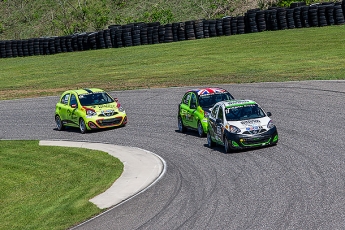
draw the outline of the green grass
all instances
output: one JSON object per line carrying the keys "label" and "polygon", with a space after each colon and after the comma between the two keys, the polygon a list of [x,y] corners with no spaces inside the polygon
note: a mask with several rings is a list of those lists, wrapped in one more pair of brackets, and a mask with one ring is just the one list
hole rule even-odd
{"label": "green grass", "polygon": [[121,174],[123,170],[123,164],[117,159],[104,152],[92,150],[75,148],[61,147],[39,146],[37,141],[8,141],[0,140],[0,170],[1,174],[0,181],[0,220],[0,229],[31,229],[35,230],[44,229],[65,229],[88,218],[101,212],[102,211],[88,200],[105,191]]}
{"label": "green grass", "polygon": [[0,75],[0,99],[5,99],[51,95],[57,95],[66,89],[86,87],[97,87],[109,90],[120,90],[144,88],[233,83],[322,79],[344,79],[344,49],[345,25],[316,28],[307,28],[279,31],[270,31],[257,33],[218,37],[179,42],[121,48],[115,48],[41,56],[37,56],[18,58],[0,59],[1,70]]}

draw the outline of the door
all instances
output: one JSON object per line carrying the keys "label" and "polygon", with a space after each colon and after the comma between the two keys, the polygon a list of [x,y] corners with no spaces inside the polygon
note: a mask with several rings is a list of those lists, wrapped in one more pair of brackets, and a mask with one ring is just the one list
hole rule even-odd
{"label": "door", "polygon": [[219,107],[219,105],[215,106],[212,110],[210,116],[209,114],[208,126],[209,124],[209,129],[208,129],[211,135],[215,140],[216,138],[216,123],[217,115]]}
{"label": "door", "polygon": [[67,117],[68,104],[70,95],[70,93],[65,93],[67,94],[63,95],[59,104],[57,107],[58,112],[61,119],[64,123],[66,123]]}
{"label": "door", "polygon": [[223,126],[224,122],[224,115],[222,105],[221,107],[220,105],[218,110],[216,122],[215,129],[216,140],[222,142],[223,144],[223,133],[224,129],[223,131],[224,125]]}
{"label": "door", "polygon": [[68,110],[69,120],[76,125],[79,125],[79,117],[77,111],[78,113],[78,105],[76,95],[72,94],[71,93],[69,104]]}
{"label": "door", "polygon": [[199,120],[199,117],[197,113],[197,97],[195,93],[191,93],[190,101],[189,106],[188,112],[189,122],[189,126],[193,128],[197,128],[197,124]]}
{"label": "door", "polygon": [[190,123],[189,110],[190,110],[189,106],[191,98],[191,93],[189,92],[187,93],[186,93],[182,99],[182,100],[179,106],[179,114],[181,117],[182,121],[185,126],[190,126],[191,121]]}

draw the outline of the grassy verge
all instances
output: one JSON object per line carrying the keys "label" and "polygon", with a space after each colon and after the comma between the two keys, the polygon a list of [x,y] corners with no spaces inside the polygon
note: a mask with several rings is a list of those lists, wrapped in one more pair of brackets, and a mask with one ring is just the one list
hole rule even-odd
{"label": "grassy verge", "polygon": [[65,229],[81,221],[101,212],[101,210],[91,203],[88,200],[106,190],[121,174],[123,170],[123,164],[117,159],[103,152],[85,149],[63,147],[39,146],[37,141],[8,141],[0,140],[0,169],[1,173],[0,182],[0,209],[2,210],[0,214],[0,229]]}
{"label": "grassy verge", "polygon": [[330,26],[319,28],[307,28],[218,37],[188,41],[160,44],[67,53],[53,55],[6,59],[0,59],[1,70],[0,75],[0,99],[5,99],[51,95],[57,95],[62,91],[72,88],[91,87],[97,87],[109,90],[120,90],[144,88],[233,83],[241,83],[271,81],[281,81],[319,79],[344,79],[345,66],[343,60],[345,25],[340,26]]}

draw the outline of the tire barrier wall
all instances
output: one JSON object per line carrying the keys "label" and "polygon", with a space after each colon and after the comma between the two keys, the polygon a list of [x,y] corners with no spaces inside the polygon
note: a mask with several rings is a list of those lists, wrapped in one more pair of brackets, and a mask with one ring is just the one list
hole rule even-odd
{"label": "tire barrier wall", "polygon": [[23,40],[12,40],[0,41],[0,58],[23,57],[37,55],[48,55],[69,52],[100,49],[128,47],[133,46],[165,43],[214,37],[219,36],[225,36],[266,31],[271,31],[309,27],[318,27],[344,24],[345,0],[341,2],[328,2],[306,6],[304,2],[300,2],[292,3],[289,8],[272,7],[266,10],[254,9],[247,11],[244,16],[230,17],[225,17],[220,19],[187,21],[162,25],[158,22],[150,23],[135,23],[124,25],[111,25],[105,30],[94,32],[82,33],[65,36],[55,37],[34,38]]}

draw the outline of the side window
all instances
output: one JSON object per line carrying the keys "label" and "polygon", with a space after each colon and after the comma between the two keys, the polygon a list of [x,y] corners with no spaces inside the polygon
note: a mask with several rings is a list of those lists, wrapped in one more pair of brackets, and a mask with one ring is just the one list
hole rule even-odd
{"label": "side window", "polygon": [[217,113],[219,106],[219,105],[215,107],[211,112],[211,116],[215,118],[216,118]]}
{"label": "side window", "polygon": [[217,118],[223,121],[223,109],[220,105],[218,113],[218,117]]}
{"label": "side window", "polygon": [[76,96],[73,94],[72,93],[70,100],[70,106],[78,104],[77,103]]}
{"label": "side window", "polygon": [[196,108],[196,96],[193,92],[191,95],[191,99],[190,106],[192,108]]}
{"label": "side window", "polygon": [[61,103],[67,105],[68,104],[68,100],[70,96],[70,94],[68,94],[64,95],[61,99]]}
{"label": "side window", "polygon": [[192,94],[188,93],[184,95],[186,96],[183,97],[183,104],[189,105],[189,103],[191,95]]}

